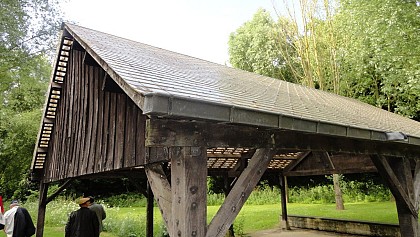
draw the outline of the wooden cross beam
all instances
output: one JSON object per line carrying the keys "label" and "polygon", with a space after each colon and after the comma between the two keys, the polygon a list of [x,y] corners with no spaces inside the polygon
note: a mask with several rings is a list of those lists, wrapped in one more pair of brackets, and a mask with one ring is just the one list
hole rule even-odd
{"label": "wooden cross beam", "polygon": [[147,130],[145,145],[150,147],[155,146],[161,147],[182,146],[229,147],[267,148],[268,140],[273,148],[307,151],[322,151],[361,154],[377,154],[390,156],[409,157],[416,157],[420,152],[420,148],[400,142],[394,142],[374,140],[369,141],[341,136],[330,136],[319,134],[313,134],[287,130],[269,129],[247,126],[199,122],[171,120],[151,119],[146,121],[146,132]]}

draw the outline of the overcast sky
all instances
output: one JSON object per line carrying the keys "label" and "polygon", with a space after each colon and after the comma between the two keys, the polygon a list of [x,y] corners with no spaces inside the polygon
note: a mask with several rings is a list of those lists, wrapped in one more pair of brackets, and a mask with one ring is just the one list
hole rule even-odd
{"label": "overcast sky", "polygon": [[171,0],[121,0],[115,1],[93,0],[69,0],[62,8],[67,18],[78,25],[101,31],[158,47],[221,64],[228,64],[228,48],[227,44],[230,33],[234,31],[246,21],[250,19],[260,7],[270,11],[275,17],[272,0]]}

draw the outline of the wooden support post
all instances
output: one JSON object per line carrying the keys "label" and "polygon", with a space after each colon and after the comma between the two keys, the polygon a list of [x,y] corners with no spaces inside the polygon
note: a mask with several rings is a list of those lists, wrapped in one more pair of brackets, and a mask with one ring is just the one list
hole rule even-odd
{"label": "wooden support post", "polygon": [[288,221],[287,210],[287,187],[286,178],[282,173],[280,176],[280,177],[281,199],[282,217],[281,226],[281,228],[285,230],[289,230],[291,229]]}
{"label": "wooden support post", "polygon": [[150,186],[154,194],[155,200],[156,200],[162,215],[165,224],[168,232],[171,237],[177,236],[173,234],[172,223],[172,201],[171,188],[166,176],[161,165],[158,163],[145,166],[146,175],[147,175]]}
{"label": "wooden support post", "polygon": [[[226,174],[224,177],[224,190],[223,188],[224,192],[226,198],[230,192],[232,187],[231,186],[231,185],[229,181],[229,176]],[[229,228],[227,233],[225,237],[233,237],[235,236],[234,232],[234,228],[233,223]]]}
{"label": "wooden support post", "polygon": [[[420,159],[416,161],[416,165],[414,175],[414,186],[415,202],[415,206],[416,210],[419,210],[420,200]],[[420,230],[420,227],[419,228]]]}
{"label": "wooden support post", "polygon": [[153,230],[154,232],[153,225],[153,217],[154,211],[153,212],[154,204],[153,206],[154,201],[153,198],[153,193],[151,188],[149,182],[147,182],[147,216],[146,233],[146,237],[153,237]]}
{"label": "wooden support post", "polygon": [[208,227],[207,237],[220,237],[224,235],[238,214],[245,202],[267,168],[270,161],[275,153],[274,149],[264,148],[256,151],[246,169],[242,173],[229,194]]}
{"label": "wooden support post", "polygon": [[36,233],[36,237],[43,237],[44,228],[45,218],[46,209],[47,201],[47,195],[49,183],[44,183],[41,181],[40,180],[39,203],[37,221]]}
{"label": "wooden support post", "polygon": [[418,209],[416,209],[416,205],[415,190],[419,187],[415,187],[410,165],[410,161],[406,158],[396,157],[398,158],[388,159],[383,156],[375,155],[371,156],[373,162],[381,175],[388,184],[391,191],[395,197],[399,221],[401,237],[418,237],[420,233],[419,231],[418,216]]}
{"label": "wooden support post", "polygon": [[206,235],[207,201],[207,155],[205,147],[170,147],[171,167],[172,208],[173,220],[172,227],[174,235],[170,236],[182,236],[203,237]]}

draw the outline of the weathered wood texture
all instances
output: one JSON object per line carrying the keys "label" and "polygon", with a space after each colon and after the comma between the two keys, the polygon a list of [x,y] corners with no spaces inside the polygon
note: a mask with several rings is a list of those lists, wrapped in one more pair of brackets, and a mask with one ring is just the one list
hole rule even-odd
{"label": "weathered wood texture", "polygon": [[143,165],[145,157],[144,136],[145,118],[140,109],[124,94],[115,93],[103,90],[104,81],[106,77],[105,72],[99,67],[85,64],[83,60],[85,52],[73,50],[70,55],[67,75],[62,88],[62,97],[57,114],[56,125],[53,136],[54,140],[49,151],[49,158],[45,168],[44,183],[89,174]]}
{"label": "weathered wood texture", "polygon": [[40,183],[40,188],[39,193],[40,191],[39,200],[38,213],[37,220],[36,233],[36,237],[43,237],[44,228],[47,200],[48,186],[50,185],[47,183]]}
{"label": "weathered wood texture", "polygon": [[370,141],[360,140],[339,136],[330,136],[319,134],[310,134],[293,131],[263,129],[255,127],[242,126],[201,122],[149,119],[146,125],[148,132],[146,135],[146,146],[194,146],[217,147],[233,147],[264,148],[268,146],[278,149],[284,149],[306,151],[322,151],[361,154],[376,154],[401,157],[405,156],[410,158],[417,157],[420,152],[420,147],[412,146],[407,150],[407,144],[383,141]]}
{"label": "weathered wood texture", "polygon": [[171,150],[171,179],[172,201],[172,206],[173,222],[172,224],[175,236],[181,236],[204,237],[206,234],[206,229],[207,223],[206,219],[207,215],[207,187],[206,183],[207,179],[207,164],[206,147],[173,147]]}
{"label": "weathered wood texture", "polygon": [[377,170],[371,159],[368,155],[356,154],[329,154],[326,152],[319,152],[314,151],[306,153],[301,157],[294,161],[288,166],[284,170],[283,174],[287,176],[302,176],[315,175],[336,174],[359,173],[372,172],[376,172]]}
{"label": "weathered wood texture", "polygon": [[146,213],[147,211],[146,218],[146,222],[147,220],[146,227],[146,237],[153,237],[153,223],[154,205],[154,196],[151,188],[149,182],[147,182],[147,208]]}
{"label": "weathered wood texture", "polygon": [[407,158],[398,159],[392,158],[388,158],[384,156],[372,155],[371,157],[379,172],[387,183],[392,193],[395,197],[401,233],[401,236],[408,237],[418,237],[420,233],[419,231],[418,214],[419,211],[416,207],[417,198],[415,196],[415,190],[419,187],[414,187],[415,181],[413,178],[410,162]]}
{"label": "weathered wood texture", "polygon": [[145,168],[146,173],[149,183],[154,195],[154,197],[158,205],[163,219],[168,232],[170,236],[175,236],[173,231],[172,224],[173,217],[172,216],[172,198],[171,187],[166,175],[162,168],[161,164],[156,163],[154,164],[146,165]]}
{"label": "weathered wood texture", "polygon": [[281,175],[280,178],[281,199],[281,212],[282,210],[281,219],[281,228],[286,230],[290,230],[290,226],[288,221],[287,210],[287,187],[286,177],[283,175]]}
{"label": "weathered wood texture", "polygon": [[275,152],[274,150],[266,148],[256,150],[247,167],[242,173],[229,194],[209,225],[206,237],[219,237],[224,235],[236,217],[255,186],[258,182],[266,169]]}

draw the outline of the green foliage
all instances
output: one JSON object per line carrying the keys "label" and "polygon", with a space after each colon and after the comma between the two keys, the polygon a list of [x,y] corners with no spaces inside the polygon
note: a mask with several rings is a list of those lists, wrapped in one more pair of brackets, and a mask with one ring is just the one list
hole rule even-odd
{"label": "green foliage", "polygon": [[0,88],[4,89],[0,97],[2,100],[0,106],[0,182],[2,196],[9,197],[13,196],[16,198],[23,199],[31,185],[27,181],[29,169],[40,122],[41,114],[41,108],[45,100],[45,93],[50,72],[51,67],[48,61],[42,56],[38,56],[33,58],[26,64],[17,69],[3,74],[4,78],[11,80],[0,80]]}
{"label": "green foliage", "polygon": [[354,97],[392,112],[416,119],[420,119],[420,89],[420,47],[418,43],[420,39],[420,33],[418,29],[420,24],[419,9],[415,1],[393,0],[374,0],[370,1],[356,0],[342,0],[340,9],[335,17],[334,22],[339,33],[340,50],[341,74],[345,82],[341,92],[345,95]]}
{"label": "green foliage", "polygon": [[229,48],[230,62],[232,66],[238,68],[270,77],[279,78],[290,81],[292,80],[286,64],[285,59],[281,56],[280,47],[290,47],[286,41],[279,42],[278,37],[279,32],[277,30],[276,24],[273,20],[268,12],[260,8],[253,17],[253,19],[247,22],[230,35],[229,42]]}
{"label": "green foliage", "polygon": [[[288,203],[288,213],[292,215],[315,216],[344,219],[389,223],[398,223],[396,207],[395,202],[380,202],[368,203],[365,202],[361,203],[347,203],[345,211],[336,211],[335,204],[306,204]],[[146,208],[142,207],[138,208],[131,207],[119,208],[112,208],[106,205],[107,218],[104,220],[105,236],[145,236],[146,212]],[[241,210],[234,223],[234,227],[235,233],[239,236],[246,236],[247,233],[278,227],[278,218],[281,212],[281,208],[279,202],[275,204],[257,205],[252,205],[246,204]],[[75,210],[79,207],[73,202],[74,198],[59,198],[48,204],[46,215],[46,237],[51,232],[63,232],[63,228],[71,211]],[[165,230],[162,224],[162,218],[157,208],[154,209],[154,236],[165,236]],[[32,217],[36,217],[38,204],[37,202],[26,202],[23,206],[27,208]],[[208,222],[217,213],[219,206],[208,206]],[[60,227],[59,231],[55,230]]]}
{"label": "green foliage", "polygon": [[[374,183],[370,180],[367,181],[341,180],[340,183],[343,194],[343,198],[346,203],[349,202],[353,203],[358,202],[374,202],[389,201],[392,199],[392,195],[387,187],[383,185]],[[323,184],[315,186],[299,187],[293,187],[289,188],[288,193],[289,203],[327,204],[335,203],[334,187],[331,180],[331,184]],[[249,197],[246,203],[248,205],[260,205],[275,204],[280,202],[280,190],[277,186],[271,187],[264,183],[255,188]],[[225,198],[224,194],[218,194],[210,193],[207,198],[209,206],[217,206],[222,204]]]}
{"label": "green foliage", "polygon": [[124,194],[115,195],[105,198],[104,201],[106,203],[111,207],[146,207],[147,205],[147,200],[143,195],[135,193],[122,193]]}
{"label": "green foliage", "polygon": [[[343,199],[346,203],[367,202],[374,202],[389,201],[392,199],[392,195],[387,187],[379,184],[375,184],[371,181],[362,182],[356,181],[351,181],[341,180],[340,183],[343,194]],[[289,202],[294,203],[301,203],[322,204],[333,203],[335,202],[334,193],[334,189],[333,184],[326,184],[313,187],[295,187],[289,189]]]}
{"label": "green foliage", "polygon": [[12,197],[23,199],[31,187],[27,180],[31,160],[38,129],[41,113],[41,108],[45,100],[45,93],[50,75],[51,66],[47,55],[52,54],[51,48],[55,45],[54,41],[60,25],[60,12],[57,8],[58,2],[54,0],[7,0],[0,2],[0,48],[0,175],[0,193],[5,197]]}

